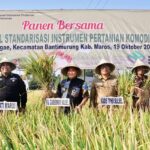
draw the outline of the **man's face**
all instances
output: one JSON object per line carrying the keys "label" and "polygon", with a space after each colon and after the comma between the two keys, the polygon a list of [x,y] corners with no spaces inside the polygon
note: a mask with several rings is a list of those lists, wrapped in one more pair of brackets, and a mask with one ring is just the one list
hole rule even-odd
{"label": "man's face", "polygon": [[10,65],[7,63],[3,63],[1,66],[1,73],[3,74],[7,74],[11,73],[12,70],[11,69]]}
{"label": "man's face", "polygon": [[137,70],[137,75],[144,75],[145,71],[145,68],[143,67],[138,67]]}
{"label": "man's face", "polygon": [[70,67],[68,70],[67,75],[69,79],[73,79],[73,78],[77,77],[77,69],[73,67]]}
{"label": "man's face", "polygon": [[110,67],[107,65],[102,65],[100,69],[100,74],[102,75],[106,75],[110,74],[111,70],[110,72]]}

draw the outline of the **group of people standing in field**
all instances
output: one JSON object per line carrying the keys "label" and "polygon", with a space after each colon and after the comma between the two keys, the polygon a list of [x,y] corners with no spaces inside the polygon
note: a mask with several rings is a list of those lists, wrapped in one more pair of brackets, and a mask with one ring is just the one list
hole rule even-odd
{"label": "group of people standing in field", "polygon": [[[107,60],[102,59],[95,69],[95,73],[97,74],[97,78],[93,81],[90,92],[89,92],[87,83],[83,80],[78,77],[82,74],[82,70],[76,65],[72,63],[68,65],[61,69],[61,73],[67,78],[60,82],[57,89],[56,96],[60,98],[69,98],[71,106],[62,108],[65,114],[71,113],[69,111],[75,110],[80,111],[90,98],[90,106],[99,109],[103,108],[99,100],[103,97],[115,97],[119,96],[118,91],[118,80],[116,76],[111,74],[115,69],[115,65]],[[16,67],[16,65],[6,59],[0,62],[0,73],[1,71],[0,80],[0,101],[5,101],[3,100],[17,102],[19,110],[24,112],[26,107],[27,99],[27,94],[24,82],[18,75],[11,73]],[[142,107],[145,108],[149,108],[150,87],[143,89],[144,85],[148,79],[147,73],[150,71],[150,67],[138,59],[132,69],[132,73],[135,74],[134,85],[131,91],[133,103],[132,104],[133,108],[138,108]]]}
{"label": "group of people standing in field", "polygon": [[[63,68],[61,71],[62,74],[68,78],[66,79],[61,81],[61,82],[58,86],[57,92],[57,96],[61,98],[69,98],[71,102],[71,108],[75,109],[78,111],[80,111],[87,101],[90,99],[90,106],[99,109],[103,107],[101,104],[100,99],[103,97],[115,97],[119,96],[118,93],[118,80],[116,76],[111,74],[115,69],[115,65],[113,63],[109,62],[106,60],[102,59],[95,69],[95,73],[97,74],[97,78],[93,81],[90,92],[90,95],[88,91],[88,87],[85,81],[79,78],[78,78],[81,74],[81,70],[77,65],[73,64],[71,64]],[[143,89],[144,85],[148,79],[148,76],[144,75],[149,72],[150,68],[150,67],[139,60],[137,60],[133,68],[132,69],[132,73],[135,74],[134,81],[134,85],[131,89],[132,98],[133,102],[132,104],[133,108],[137,108],[139,109],[140,107],[145,109],[147,107],[149,110],[150,89],[150,87]],[[66,107],[64,109],[64,113],[68,113],[70,112],[70,108]]]}

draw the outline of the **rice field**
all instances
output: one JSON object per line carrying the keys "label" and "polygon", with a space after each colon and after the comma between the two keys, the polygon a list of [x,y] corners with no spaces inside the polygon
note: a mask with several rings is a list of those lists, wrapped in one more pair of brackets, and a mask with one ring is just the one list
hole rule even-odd
{"label": "rice field", "polygon": [[121,107],[116,109],[112,111],[107,111],[104,109],[101,111],[96,111],[91,108],[88,108],[88,103],[84,108],[80,114],[75,113],[68,116],[63,115],[58,113],[58,109],[53,107],[45,108],[45,107],[41,100],[41,91],[31,91],[28,95],[28,101],[27,110],[25,115],[21,114],[19,116],[14,113],[10,113],[2,114],[0,116],[1,123],[0,124],[0,149],[5,150],[150,150],[150,116],[148,112],[136,112],[136,110],[133,114],[129,106],[126,110]]}

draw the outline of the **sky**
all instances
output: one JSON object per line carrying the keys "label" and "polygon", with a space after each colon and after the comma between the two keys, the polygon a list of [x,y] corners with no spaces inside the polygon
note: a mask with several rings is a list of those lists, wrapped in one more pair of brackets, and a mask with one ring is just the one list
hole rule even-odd
{"label": "sky", "polygon": [[146,10],[150,9],[150,0],[0,0],[0,10],[26,10],[37,9],[35,10],[41,9],[39,10],[48,9],[146,9]]}

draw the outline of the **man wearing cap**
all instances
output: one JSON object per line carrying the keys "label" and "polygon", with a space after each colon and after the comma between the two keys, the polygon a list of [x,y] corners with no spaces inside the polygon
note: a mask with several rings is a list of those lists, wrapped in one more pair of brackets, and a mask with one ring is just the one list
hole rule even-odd
{"label": "man wearing cap", "polygon": [[116,97],[117,95],[117,78],[113,75],[111,75],[111,72],[113,72],[115,68],[115,65],[103,59],[102,59],[99,65],[96,67],[95,72],[98,76],[97,75],[97,79],[94,80],[91,87],[90,102],[90,106],[92,106],[96,108],[101,108],[101,101],[100,101],[102,97]]}
{"label": "man wearing cap", "polygon": [[63,75],[67,77],[67,79],[62,80],[60,84],[58,86],[57,93],[57,97],[64,98],[69,98],[70,100],[71,107],[65,107],[64,109],[64,113],[66,114],[70,113],[71,109],[74,110],[80,111],[87,101],[89,96],[88,89],[88,87],[84,80],[78,78],[81,74],[81,70],[78,66],[74,64],[70,64],[62,69],[61,72]]}
{"label": "man wearing cap", "polygon": [[20,111],[25,112],[26,105],[27,99],[27,94],[24,82],[22,80],[18,75],[11,72],[16,68],[16,65],[8,60],[9,59],[4,58],[0,63],[0,73],[1,71],[0,80],[0,101],[17,102],[17,103],[19,110]]}
{"label": "man wearing cap", "polygon": [[[148,76],[144,75],[149,72],[150,69],[148,65],[144,64],[141,60],[138,59],[135,63],[133,69],[132,68],[132,73],[136,74],[135,75],[134,80],[134,88],[132,89],[133,93],[132,100],[133,98],[133,108],[136,108],[136,106],[139,110],[139,106],[144,105],[149,105],[145,103],[145,102],[149,103],[150,93],[150,87],[146,88],[148,89],[143,89],[144,85],[146,82],[148,78]],[[144,101],[143,100],[143,104],[139,104],[142,102],[140,101],[141,97]],[[147,101],[144,100],[146,97]]]}

